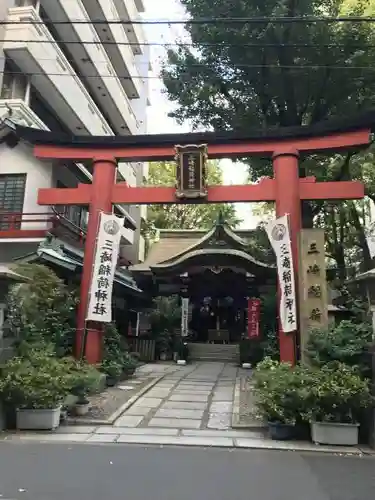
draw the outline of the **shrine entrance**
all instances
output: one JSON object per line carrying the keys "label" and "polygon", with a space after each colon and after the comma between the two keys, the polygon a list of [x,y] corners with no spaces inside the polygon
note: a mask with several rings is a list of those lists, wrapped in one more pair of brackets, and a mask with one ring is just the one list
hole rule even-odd
{"label": "shrine entrance", "polygon": [[250,250],[256,239],[254,231],[233,231],[221,217],[210,231],[178,230],[162,230],[157,241],[152,246],[144,263],[129,267],[139,287],[156,296],[178,294],[185,302],[188,312],[186,330],[183,334],[189,342],[226,344],[237,343],[248,334],[249,299],[259,297],[264,293],[276,293],[277,281],[275,261],[268,253],[255,259]]}
{"label": "shrine entrance", "polygon": [[[103,319],[99,316],[93,321],[93,315],[89,308],[89,301],[101,214],[113,214],[113,204],[126,204],[131,205],[150,204],[247,202],[268,201],[275,202],[277,217],[288,215],[289,236],[293,270],[293,280],[297,285],[299,261],[298,249],[301,226],[301,200],[316,200],[360,199],[364,197],[364,187],[362,183],[353,181],[327,182],[316,182],[314,177],[299,178],[299,157],[315,153],[353,151],[368,147],[375,118],[373,112],[350,119],[337,119],[310,126],[280,128],[239,133],[233,132],[181,134],[163,134],[150,136],[102,137],[86,136],[76,137],[19,126],[14,127],[16,135],[34,145],[34,155],[41,159],[93,163],[93,184],[80,184],[77,188],[67,189],[55,188],[39,189],[38,203],[45,206],[72,205],[89,206],[89,213],[77,324],[76,343],[76,354],[81,353],[83,344],[86,358],[91,364],[100,362],[102,354],[103,332]],[[207,186],[206,160],[218,158],[242,159],[253,155],[272,159],[274,176],[253,185]],[[132,162],[170,160],[177,159],[177,187],[130,187],[125,183],[116,183],[116,169],[118,160]],[[280,359],[294,364],[296,360],[296,346],[299,334],[297,317],[296,330],[284,332],[280,324],[279,333]],[[284,303],[279,306],[279,315],[284,313]]]}

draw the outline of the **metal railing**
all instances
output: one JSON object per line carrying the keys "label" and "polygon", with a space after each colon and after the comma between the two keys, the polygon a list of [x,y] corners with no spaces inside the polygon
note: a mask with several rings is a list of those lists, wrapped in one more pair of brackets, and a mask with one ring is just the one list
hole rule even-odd
{"label": "metal railing", "polygon": [[8,231],[27,230],[47,230],[50,226],[55,220],[55,215],[50,212],[42,213],[28,213],[4,212],[0,212],[0,232]]}

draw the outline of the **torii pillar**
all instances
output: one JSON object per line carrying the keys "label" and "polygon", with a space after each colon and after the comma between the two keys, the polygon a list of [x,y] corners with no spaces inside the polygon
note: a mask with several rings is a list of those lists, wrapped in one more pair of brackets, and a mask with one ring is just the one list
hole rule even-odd
{"label": "torii pillar", "polygon": [[91,199],[87,229],[85,244],[82,277],[81,275],[80,298],[80,302],[78,307],[76,337],[75,340],[75,349],[76,357],[80,357],[82,353],[89,364],[96,364],[100,362],[102,358],[103,332],[104,325],[100,323],[90,322],[86,323],[86,319],[89,301],[89,292],[94,264],[95,252],[101,212],[112,214],[112,187],[116,181],[116,173],[117,163],[116,159],[109,155],[107,156],[101,155],[93,159],[93,176],[91,192]]}
{"label": "torii pillar", "polygon": [[[294,273],[296,295],[298,295],[298,238],[302,227],[301,216],[300,181],[299,176],[299,153],[296,149],[290,148],[277,150],[273,153],[273,165],[274,177],[276,185],[276,216],[280,217],[288,213],[289,219],[289,226]],[[280,360],[289,362],[294,364],[297,358],[296,345],[296,340],[297,332],[284,333],[279,320],[279,336]],[[297,301],[297,305],[296,310],[298,315],[298,297],[296,297]]]}

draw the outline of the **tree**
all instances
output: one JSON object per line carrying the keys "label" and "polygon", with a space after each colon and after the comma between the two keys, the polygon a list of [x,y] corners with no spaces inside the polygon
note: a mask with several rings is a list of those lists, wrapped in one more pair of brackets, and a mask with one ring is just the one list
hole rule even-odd
{"label": "tree", "polygon": [[13,285],[8,294],[7,304],[6,334],[16,339],[21,343],[37,345],[39,343],[51,343],[59,356],[72,353],[77,300],[76,291],[68,288],[64,283],[52,270],[45,266],[37,264],[19,264],[14,268],[18,273],[28,278],[27,282]]}
{"label": "tree", "polygon": [[[211,204],[204,203],[200,204],[153,205],[148,208],[148,231],[153,227],[160,229],[210,229],[218,219],[220,213],[222,213],[224,220],[233,227],[235,227],[242,222],[236,215],[236,211],[233,204]],[[159,163],[151,163],[149,171],[148,183],[152,185],[174,186],[176,177],[175,172],[175,165],[172,163],[163,162]],[[214,185],[222,184],[223,180],[221,171],[218,162],[209,162],[208,167],[208,183]]]}
{"label": "tree", "polygon": [[[375,105],[375,75],[372,69],[375,61],[374,31],[371,23],[285,22],[270,22],[266,23],[227,23],[187,24],[187,31],[193,47],[181,45],[175,50],[170,49],[162,73],[168,97],[178,105],[172,116],[179,122],[190,120],[194,128],[203,127],[211,129],[248,131],[254,128],[313,124],[333,116],[346,116]],[[223,18],[330,16],[370,16],[374,10],[374,3],[360,0],[318,0],[311,2],[304,0],[248,0],[180,0],[191,18]],[[353,153],[331,157],[316,155],[303,158],[300,164],[300,176],[314,175],[320,180],[346,180],[360,177],[358,166],[363,158],[360,154],[355,160],[355,174],[352,169]],[[322,212],[325,223],[332,208],[325,203],[303,202],[302,209],[304,227],[311,227]],[[356,203],[342,209],[349,210],[355,223],[363,259],[369,264],[369,251]],[[251,180],[272,175],[271,162],[252,158],[248,161]],[[328,232],[332,228],[325,226]]]}

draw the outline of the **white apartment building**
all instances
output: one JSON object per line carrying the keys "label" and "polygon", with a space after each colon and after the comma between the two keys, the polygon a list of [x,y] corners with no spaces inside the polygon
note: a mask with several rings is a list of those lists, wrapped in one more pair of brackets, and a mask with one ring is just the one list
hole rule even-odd
{"label": "white apartment building", "polygon": [[[22,142],[14,144],[1,140],[12,129],[12,123],[74,135],[137,135],[147,133],[147,107],[149,103],[149,81],[146,77],[150,70],[150,54],[142,24],[105,24],[109,21],[139,19],[144,7],[143,0],[2,0],[0,4],[0,20],[11,22],[0,26],[0,121],[3,127],[0,133],[0,262],[8,262],[15,258],[31,253],[44,239],[38,231],[49,227],[52,215],[58,210],[61,215],[58,219],[72,232],[84,232],[88,209],[80,207],[42,207],[37,204],[38,187],[74,187],[80,182],[91,182],[90,165],[41,162],[33,157],[31,146]],[[121,254],[125,261],[136,263],[144,260],[144,242],[140,234],[141,220],[146,211],[139,207],[123,205],[114,207],[116,212],[125,216],[129,237],[122,247]],[[121,163],[118,167],[118,180],[125,181],[131,186],[141,185],[147,168],[141,163],[131,164]],[[86,21],[79,25],[72,21]]]}

